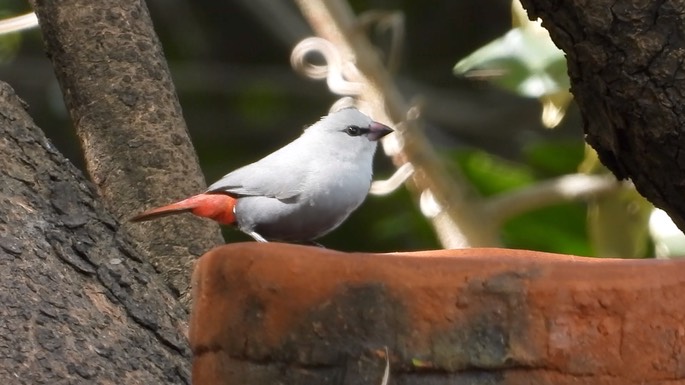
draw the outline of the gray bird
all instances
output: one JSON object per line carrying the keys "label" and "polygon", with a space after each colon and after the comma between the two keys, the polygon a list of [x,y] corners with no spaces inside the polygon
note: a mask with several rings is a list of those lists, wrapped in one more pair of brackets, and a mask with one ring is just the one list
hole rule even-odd
{"label": "gray bird", "polygon": [[197,216],[211,218],[222,224],[233,225],[259,242],[270,240],[297,242],[312,241],[328,233],[337,227],[363,202],[369,191],[372,178],[372,163],[378,140],[393,131],[388,127],[373,120],[354,108],[346,108],[329,114],[305,130],[299,138],[260,160],[231,172],[210,186],[206,192],[166,206],[149,210],[130,219],[134,221],[142,221],[183,212],[191,212]]}

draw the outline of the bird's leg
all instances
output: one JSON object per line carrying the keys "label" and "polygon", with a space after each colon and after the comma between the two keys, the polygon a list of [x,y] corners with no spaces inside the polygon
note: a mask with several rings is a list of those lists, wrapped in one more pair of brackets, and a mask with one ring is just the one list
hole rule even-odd
{"label": "bird's leg", "polygon": [[259,234],[253,231],[251,231],[247,233],[247,234],[252,237],[255,241],[263,243],[268,243],[268,241],[263,237]]}

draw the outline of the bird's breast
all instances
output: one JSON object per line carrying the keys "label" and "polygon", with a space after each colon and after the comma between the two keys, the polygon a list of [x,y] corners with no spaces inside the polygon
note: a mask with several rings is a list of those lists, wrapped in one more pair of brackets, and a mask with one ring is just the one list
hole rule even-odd
{"label": "bird's breast", "polygon": [[351,162],[341,162],[336,165],[326,165],[315,170],[308,176],[304,196],[314,205],[333,205],[338,206],[346,203],[355,205],[355,207],[364,200],[370,188],[372,173],[371,167],[363,167]]}
{"label": "bird's breast", "polygon": [[303,241],[316,239],[337,227],[363,202],[369,190],[371,181],[371,169],[362,168],[342,163],[332,168],[330,164],[313,169],[302,181],[302,193],[293,201],[282,201],[275,198],[261,197],[245,197],[238,200],[236,215],[239,225],[243,231],[255,231],[268,239]]}

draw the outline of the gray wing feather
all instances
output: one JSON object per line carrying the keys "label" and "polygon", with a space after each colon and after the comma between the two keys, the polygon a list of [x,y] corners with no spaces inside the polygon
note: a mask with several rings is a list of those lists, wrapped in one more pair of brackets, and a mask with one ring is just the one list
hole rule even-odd
{"label": "gray wing feather", "polygon": [[296,141],[256,162],[238,169],[226,175],[208,188],[207,192],[224,192],[244,196],[262,196],[275,198],[280,200],[293,199],[300,195],[303,191],[303,184],[306,171],[306,163],[301,157],[302,153],[298,151]]}

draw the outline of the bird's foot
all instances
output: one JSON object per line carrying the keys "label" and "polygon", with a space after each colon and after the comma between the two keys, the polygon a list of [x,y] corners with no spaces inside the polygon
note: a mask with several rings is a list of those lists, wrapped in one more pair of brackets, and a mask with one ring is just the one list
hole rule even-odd
{"label": "bird's foot", "polygon": [[263,237],[259,234],[253,231],[249,232],[247,234],[252,237],[255,241],[263,243],[268,243],[268,241]]}
{"label": "bird's foot", "polygon": [[323,245],[315,241],[311,240],[307,241],[304,241],[300,244],[311,246],[313,246],[326,249],[327,248]]}

